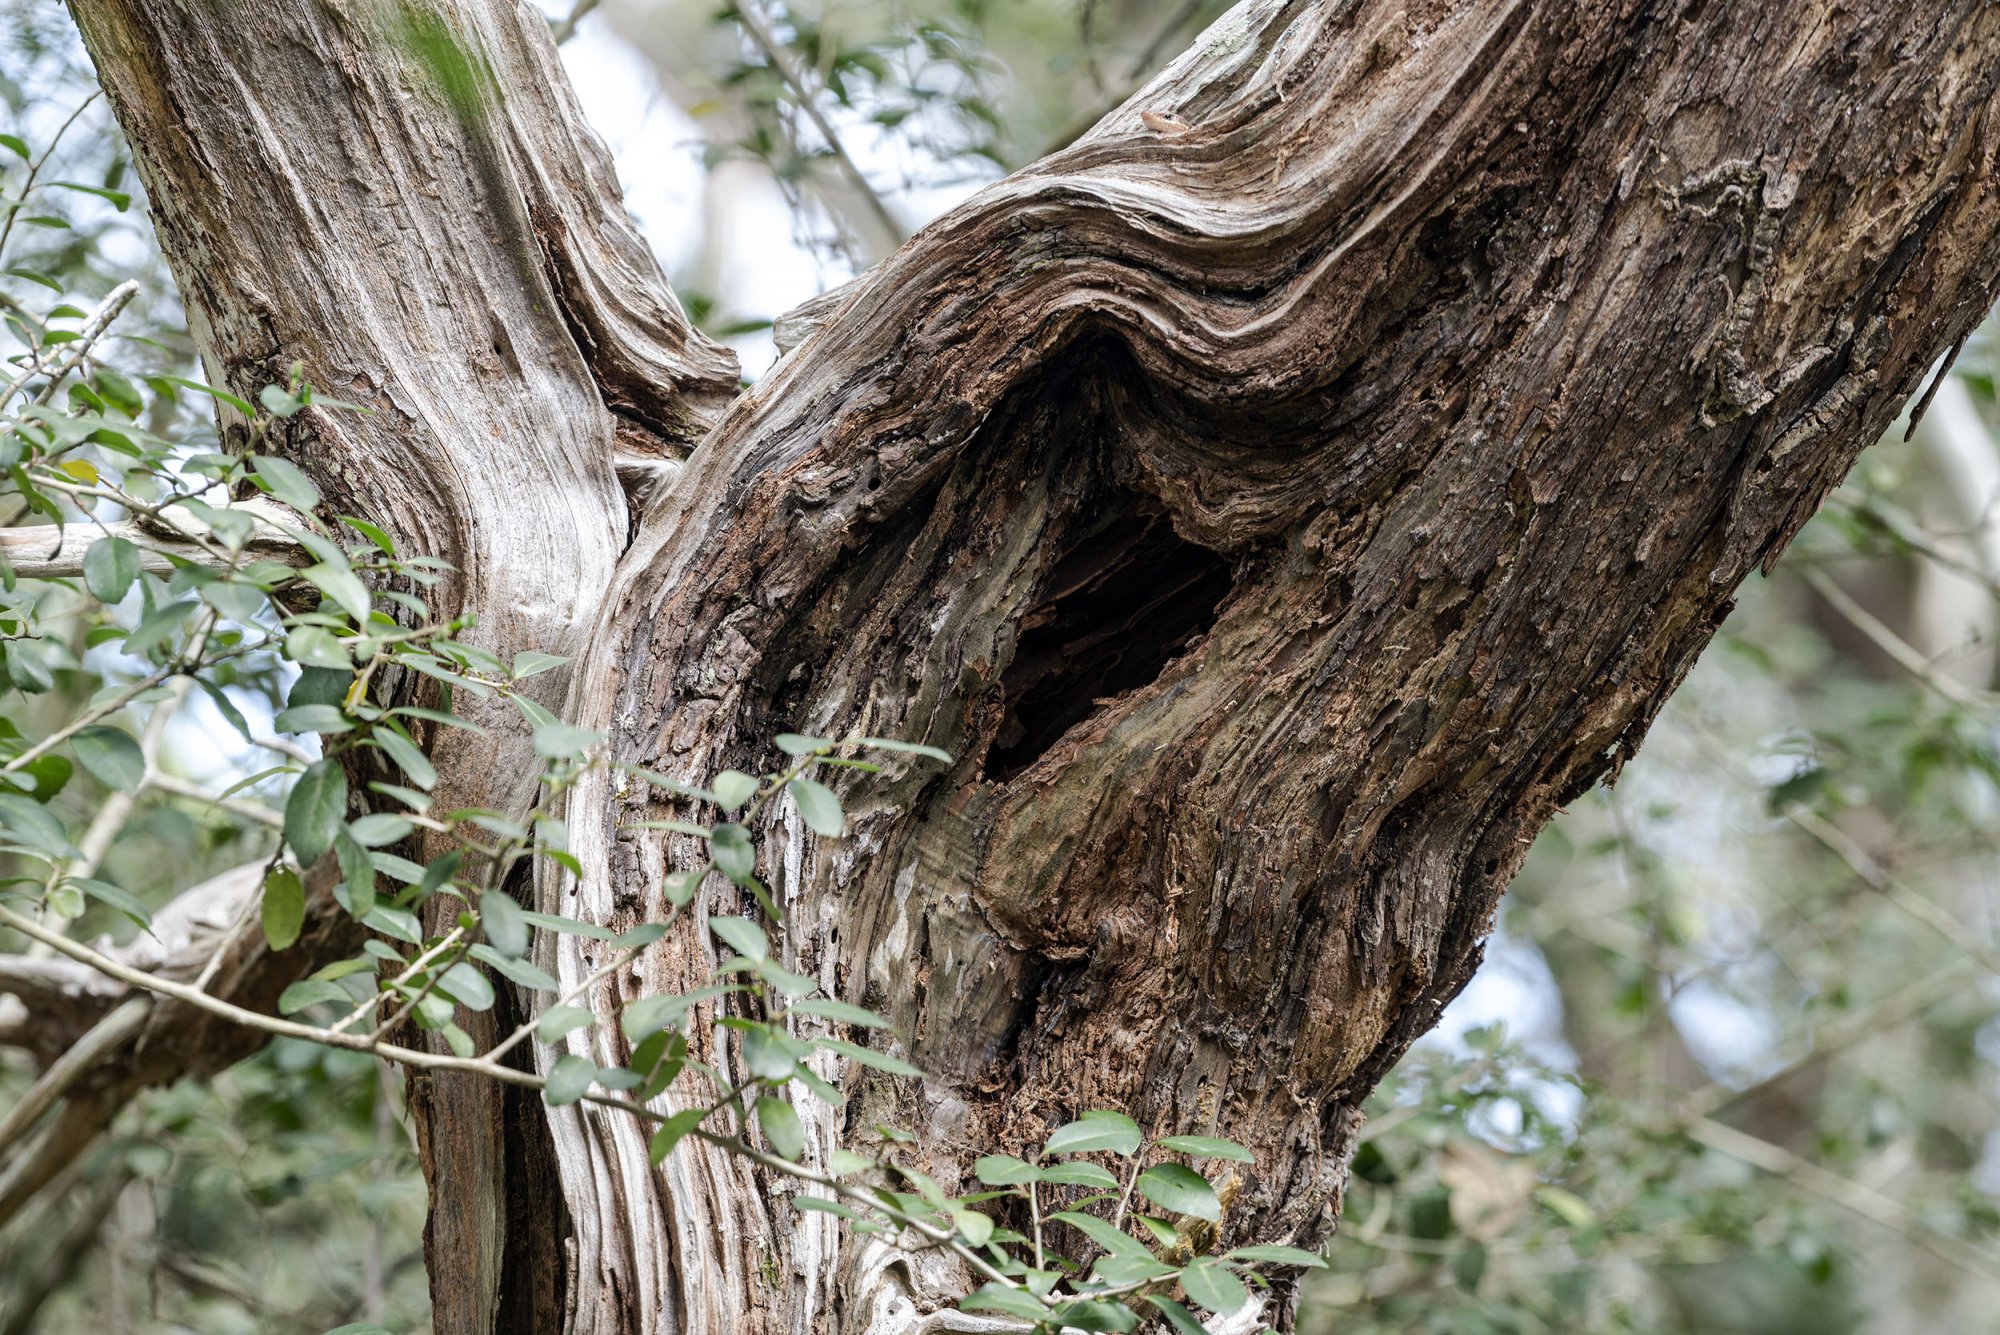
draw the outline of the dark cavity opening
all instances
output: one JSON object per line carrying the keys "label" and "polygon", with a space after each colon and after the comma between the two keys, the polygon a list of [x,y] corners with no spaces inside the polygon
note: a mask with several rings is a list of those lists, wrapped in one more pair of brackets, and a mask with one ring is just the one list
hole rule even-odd
{"label": "dark cavity opening", "polygon": [[1155,501],[1122,492],[1093,530],[1057,562],[1045,581],[1039,600],[1018,623],[1018,647],[1001,680],[1008,711],[986,759],[986,775],[1000,781],[1018,774],[1050,749],[1069,729],[1090,715],[1099,701],[1124,694],[1153,682],[1168,663],[1213,626],[1221,600],[1231,587],[1231,570],[1220,555],[1180,538]]}

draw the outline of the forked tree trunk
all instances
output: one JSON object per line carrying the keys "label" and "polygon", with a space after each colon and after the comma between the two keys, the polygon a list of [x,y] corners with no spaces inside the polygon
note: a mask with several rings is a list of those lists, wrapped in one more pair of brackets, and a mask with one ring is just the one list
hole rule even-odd
{"label": "forked tree trunk", "polygon": [[[959,761],[869,783],[847,841],[780,826],[762,872],[788,908],[792,966],[896,1019],[926,1084],[857,1086],[844,1111],[811,1124],[813,1155],[895,1120],[924,1137],[923,1164],[951,1183],[973,1154],[1014,1149],[1085,1106],[1120,1105],[1158,1131],[1226,1133],[1259,1155],[1226,1224],[1229,1239],[1312,1241],[1334,1221],[1362,1098],[1470,975],[1499,893],[1549,814],[1628,757],[1754,567],[1769,563],[1936,360],[1991,304],[2000,263],[2000,9],[1989,4],[1248,0],[1095,132],[936,221],[854,289],[821,331],[721,415],[730,368],[685,322],[621,212],[603,151],[581,126],[537,16],[502,1],[280,0],[252,6],[77,0],[76,11],[135,149],[212,374],[247,392],[299,358],[316,384],[381,410],[370,419],[308,417],[288,447],[343,510],[372,515],[467,571],[456,590],[493,648],[576,652],[570,716],[610,734],[613,755],[687,777],[766,765],[773,732],[870,733],[940,744]],[[737,1163],[692,1146],[651,1171],[642,1127],[573,1107],[556,1112],[439,1080],[414,1102],[432,1186],[431,1260],[438,1330],[916,1332],[969,1283],[945,1263],[853,1244]],[[618,827],[662,812],[603,781],[570,808],[584,877],[535,888],[543,907],[617,926],[660,914],[660,877],[686,851]],[[437,741],[454,804],[518,802],[518,739]],[[706,971],[705,943],[688,936],[623,991],[671,989]],[[613,474],[696,447],[684,469],[658,463],[631,525]]]}

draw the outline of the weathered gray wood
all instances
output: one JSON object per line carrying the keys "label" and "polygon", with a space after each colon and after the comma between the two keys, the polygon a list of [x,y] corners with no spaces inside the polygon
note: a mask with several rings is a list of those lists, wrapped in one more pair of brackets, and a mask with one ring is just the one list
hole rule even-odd
{"label": "weathered gray wood", "polygon": [[[783,728],[931,740],[961,757],[947,775],[917,767],[858,793],[855,837],[837,845],[782,828],[764,874],[788,906],[794,966],[895,1017],[934,1079],[919,1091],[860,1085],[845,1113],[810,1126],[819,1150],[889,1116],[925,1134],[924,1165],[951,1181],[974,1153],[1015,1148],[1082,1107],[1116,1102],[1161,1131],[1221,1131],[1258,1149],[1227,1236],[1310,1241],[1334,1219],[1361,1098],[1471,973],[1499,891],[1555,805],[1616,768],[1717,625],[1739,580],[1775,555],[1941,351],[1990,306],[2000,265],[2000,11],[1988,5],[1600,3],[1249,0],[1091,135],[938,220],[878,269],[650,495],[629,551],[613,443],[676,456],[721,402],[727,366],[687,330],[626,225],[530,10],[463,0],[442,15],[305,0],[219,11],[146,0],[77,6],[141,164],[214,372],[242,391],[299,357],[329,391],[382,407],[381,418],[304,421],[295,456],[343,507],[377,515],[468,571],[457,592],[497,647],[580,651],[569,708],[626,758],[689,775],[765,762],[762,740]],[[439,1331],[915,1331],[968,1281],[948,1265],[848,1246],[735,1163],[689,1148],[654,1173],[635,1125],[446,1089],[415,1100],[435,1199],[430,1240]],[[606,783],[579,792],[570,814],[586,876],[537,888],[544,905],[616,925],[655,915],[672,848],[615,827],[647,810]],[[511,804],[505,739],[490,750],[439,751],[455,800]],[[672,987],[706,968],[704,942],[682,939],[629,992]]]}
{"label": "weathered gray wood", "polygon": [[[319,483],[330,512],[373,516],[410,550],[447,558],[462,572],[441,601],[479,616],[470,639],[498,652],[576,653],[629,532],[617,467],[657,468],[681,455],[738,386],[732,358],[692,331],[623,207],[607,154],[580,116],[541,17],[527,4],[326,2],[184,5],[168,0],[92,0],[72,7],[128,138],[211,379],[249,398],[298,362],[322,392],[375,410],[367,415],[305,412],[278,444]],[[488,1324],[505,1285],[509,1303],[548,1314],[561,1305],[561,1241],[536,1232],[559,1219],[560,1203],[538,1188],[547,1148],[510,1146],[505,1125],[536,1106],[484,1082],[438,1075],[412,1081],[420,1145],[437,1195],[429,1235],[472,1327]],[[510,705],[481,718],[490,736],[446,730],[428,741],[447,805],[518,809],[534,798],[537,767]],[[546,704],[560,708],[566,673],[535,678]],[[457,1328],[447,1295],[439,1329]],[[468,1022],[484,1039],[496,1016]]]}

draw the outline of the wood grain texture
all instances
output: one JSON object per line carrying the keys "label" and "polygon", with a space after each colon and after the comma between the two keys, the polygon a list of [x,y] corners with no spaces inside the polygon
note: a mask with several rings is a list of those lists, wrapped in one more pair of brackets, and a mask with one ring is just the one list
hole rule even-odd
{"label": "wood grain texture", "polygon": [[[934,1082],[894,1107],[948,1182],[976,1152],[1019,1149],[1086,1105],[1119,1104],[1160,1132],[1221,1132],[1259,1151],[1230,1239],[1312,1241],[1334,1218],[1361,1097],[1471,974],[1501,888],[1556,805],[1616,768],[1712,632],[1744,574],[1773,557],[1948,342],[1989,308],[1995,271],[1995,14],[1977,5],[1906,17],[1888,6],[1247,4],[1090,136],[942,218],[862,283],[832,320],[734,408],[643,522],[602,623],[625,648],[596,657],[575,698],[630,758],[685,776],[768,761],[758,744],[777,729],[922,738],[962,757],[953,771],[860,790],[857,834],[837,845],[784,829],[762,872],[788,902],[798,968],[897,1019]],[[639,1330],[661,1310],[693,1330],[907,1330],[968,1281],[947,1267],[872,1268],[722,1162],[677,1167],[651,1193],[597,1186],[635,1158],[636,1131],[585,1116],[591,1153],[568,1172],[574,1212],[622,1215],[599,1255],[599,1330]],[[689,852],[611,826],[652,811],[610,804],[565,909],[616,922],[657,912],[659,875]],[[893,1095],[864,1087],[824,1142],[864,1137]],[[739,1257],[746,1236],[792,1281],[783,1301]],[[683,1221],[671,1260],[647,1248],[660,1217]],[[1112,625],[1121,663],[1089,637]],[[670,965],[632,991],[678,984]]]}
{"label": "wood grain texture", "polygon": [[[250,399],[297,363],[323,393],[367,407],[366,415],[311,410],[289,420],[277,447],[314,477],[332,513],[371,516],[411,552],[444,557],[461,573],[438,593],[441,612],[473,611],[479,626],[465,637],[509,659],[521,649],[576,653],[629,534],[620,466],[649,484],[699,436],[738,386],[732,357],[693,331],[628,216],[605,148],[583,122],[542,19],[528,4],[378,0],[190,4],[169,0],[92,0],[71,7],[128,138],[210,379]],[[482,1081],[436,1074],[413,1081],[410,1095],[435,1201],[428,1236],[434,1256],[453,1258],[441,1327],[488,1328],[501,1301],[561,1320],[560,1199],[538,1188],[548,1151],[526,1152],[509,1129],[536,1106]],[[538,767],[512,705],[466,701],[485,734],[443,729],[427,741],[446,806],[521,810],[535,799]],[[560,709],[567,672],[535,678],[544,705]],[[464,1026],[483,1042],[501,1016],[480,1015]],[[538,1274],[527,1296],[508,1286]]]}
{"label": "wood grain texture", "polygon": [[[293,360],[377,418],[305,421],[294,454],[330,495],[467,569],[456,595],[500,647],[579,651],[568,707],[625,758],[689,777],[770,763],[764,740],[781,729],[927,740],[960,757],[947,773],[912,765],[852,793],[853,837],[832,843],[780,822],[761,870],[787,907],[789,962],[841,997],[888,1011],[933,1079],[916,1088],[859,1082],[846,1109],[808,1120],[814,1155],[889,1118],[925,1135],[924,1165],[950,1184],[975,1153],[1018,1148],[1085,1106],[1121,1105],[1159,1132],[1220,1132],[1259,1152],[1224,1239],[1311,1242],[1334,1222],[1362,1098],[1472,973],[1500,891],[1556,805],[1617,769],[1759,563],[1768,564],[1948,345],[1990,307],[2000,266],[2000,8],[1673,0],[1247,0],[1094,132],[941,218],[853,287],[817,332],[725,411],[727,363],[689,331],[634,236],[531,10],[464,0],[436,11],[300,0],[256,8],[106,0],[77,9],[136,150],[214,373],[241,392]],[[969,1282],[951,1264],[844,1241],[738,1163],[687,1146],[656,1173],[634,1124],[462,1091],[415,1099],[434,1194],[430,1244],[439,1331],[908,1332],[981,1327],[942,1310]],[[691,851],[623,826],[662,812],[606,781],[579,791],[569,812],[585,876],[537,886],[542,907],[619,926],[660,914],[660,878]],[[519,735],[443,758],[455,802],[517,803]],[[687,935],[618,987],[628,995],[680,986],[708,969],[707,943]],[[674,460],[656,475],[629,547],[617,452]],[[552,966],[580,978],[595,947],[566,939]]]}

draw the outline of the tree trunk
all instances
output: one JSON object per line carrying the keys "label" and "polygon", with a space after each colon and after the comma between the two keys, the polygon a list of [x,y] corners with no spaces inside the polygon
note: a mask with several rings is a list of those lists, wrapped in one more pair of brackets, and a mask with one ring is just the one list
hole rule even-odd
{"label": "tree trunk", "polygon": [[[307,413],[288,447],[341,511],[374,516],[466,572],[454,591],[490,648],[576,653],[569,716],[610,733],[612,754],[683,777],[766,766],[773,732],[868,733],[943,745],[958,763],[885,777],[854,793],[851,837],[828,842],[780,821],[760,872],[788,910],[789,966],[897,1021],[922,1088],[866,1082],[810,1128],[812,1156],[899,1122],[949,1189],[975,1154],[1015,1150],[1084,1107],[1121,1106],[1158,1131],[1229,1134],[1258,1152],[1225,1227],[1228,1240],[1311,1242],[1334,1221],[1362,1098],[1470,975],[1499,893],[1549,814],[1621,764],[1758,564],[1767,565],[1945,349],[1990,307],[2000,266],[2000,10],[1986,4],[1247,0],[1094,132],[939,219],[855,287],[820,331],[718,417],[733,372],[687,325],[622,212],[602,150],[580,123],[538,16],[525,6],[286,0],[255,6],[92,0],[77,15],[133,145],[212,376],[246,393],[300,360],[316,385],[379,410],[364,420]],[[437,1330],[900,1332],[961,1327],[936,1313],[970,1285],[951,1264],[840,1236],[739,1163],[693,1145],[651,1171],[638,1124],[439,1082],[413,1100],[433,1196],[430,1249]],[[689,851],[624,825],[662,813],[603,779],[576,793],[569,814],[585,876],[535,887],[541,907],[617,926],[660,915],[662,874]],[[437,738],[445,802],[506,807],[523,801],[518,730]],[[617,986],[626,996],[682,986],[710,963],[692,934]],[[565,938],[553,965],[580,979],[592,945]],[[641,499],[630,513],[613,476],[622,459]]]}

